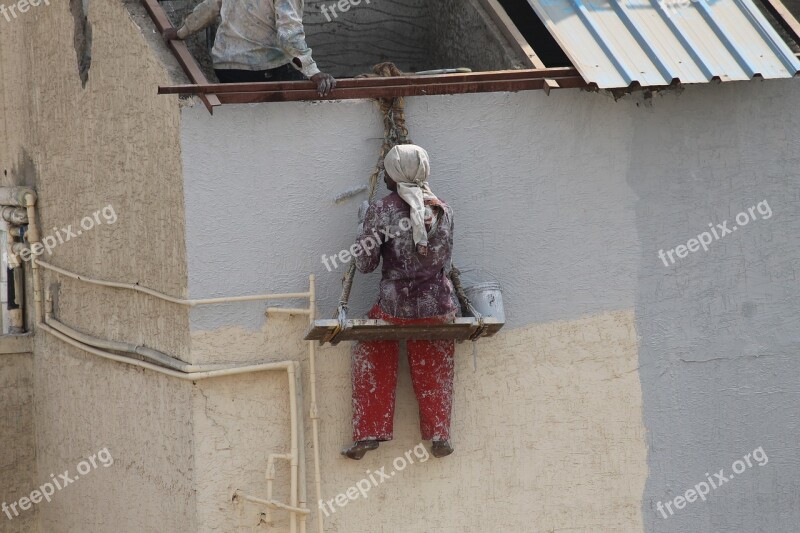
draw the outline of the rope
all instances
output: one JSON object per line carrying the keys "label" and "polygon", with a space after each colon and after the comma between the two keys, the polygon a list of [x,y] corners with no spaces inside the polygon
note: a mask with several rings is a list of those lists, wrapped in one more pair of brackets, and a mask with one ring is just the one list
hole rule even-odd
{"label": "rope", "polygon": [[[385,172],[384,161],[386,154],[395,146],[401,144],[411,144],[405,118],[405,101],[403,97],[381,98],[376,100],[384,119],[384,138],[376,165],[369,179],[369,204],[374,203],[377,193],[380,175]],[[344,328],[346,320],[346,314],[356,270],[355,260],[349,266],[342,280],[342,290],[336,317],[340,323],[340,328]],[[406,75],[397,66],[390,62],[385,62],[373,66],[373,73],[363,75],[358,77],[397,77]]]}
{"label": "rope", "polygon": [[[369,203],[373,203],[377,194],[378,180],[381,174],[385,172],[384,161],[386,154],[395,146],[401,144],[412,144],[406,124],[405,113],[405,101],[403,97],[375,99],[384,118],[384,139],[375,169],[369,179],[370,188]],[[365,75],[362,77],[397,77],[406,75],[391,62],[385,62],[373,66],[373,75]]]}
{"label": "rope", "polygon": [[[385,172],[384,160],[386,155],[394,146],[404,144],[412,144],[406,124],[405,113],[405,101],[403,97],[375,99],[384,118],[384,139],[375,168],[369,178],[369,205],[373,204],[377,195],[378,183],[381,174]],[[334,318],[338,319],[339,325],[321,343],[328,342],[334,338],[347,327],[347,310],[356,270],[355,261],[351,261],[342,281],[342,290],[337,311]],[[481,314],[474,308],[466,295],[461,283],[459,270],[452,264],[450,274],[462,311],[471,313],[480,321],[478,331],[482,334],[483,322]],[[390,61],[374,65],[372,74],[365,74],[358,77],[396,77],[406,75]]]}

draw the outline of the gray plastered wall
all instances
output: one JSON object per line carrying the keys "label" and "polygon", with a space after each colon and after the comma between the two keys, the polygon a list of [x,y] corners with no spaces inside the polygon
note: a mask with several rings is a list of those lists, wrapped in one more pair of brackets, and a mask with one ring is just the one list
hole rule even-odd
{"label": "gray plastered wall", "polygon": [[[797,510],[789,495],[797,491],[794,445],[798,431],[792,413],[797,410],[797,300],[798,226],[796,82],[790,80],[698,86],[648,97],[628,96],[617,102],[605,95],[570,91],[409,98],[408,121],[412,138],[432,153],[432,189],[453,206],[456,213],[456,262],[504,285],[509,328],[588,316],[604,309],[634,309],[640,343],[639,366],[650,470],[641,505],[645,531],[793,531]],[[328,273],[319,256],[333,255],[350,246],[359,198],[342,205],[333,205],[335,195],[367,180],[380,142],[380,115],[369,102],[225,107],[213,120],[198,108],[184,109],[183,131],[190,293],[200,298],[231,290],[235,293],[303,289],[308,271],[319,277],[322,313],[334,310],[343,268]],[[759,447],[770,457],[768,465],[753,468],[665,521],[654,506],[684,492]],[[658,249],[669,250],[766,199],[774,214],[757,220],[666,268],[658,256]],[[198,310],[192,314],[192,328],[198,333],[236,324],[258,329],[263,325],[258,306],[250,309]],[[372,302],[377,276],[360,276],[353,293],[353,314],[362,313]],[[208,249],[218,257],[234,258],[224,282],[214,281]],[[244,204],[246,229],[221,215]],[[202,225],[209,217],[219,223]]]}

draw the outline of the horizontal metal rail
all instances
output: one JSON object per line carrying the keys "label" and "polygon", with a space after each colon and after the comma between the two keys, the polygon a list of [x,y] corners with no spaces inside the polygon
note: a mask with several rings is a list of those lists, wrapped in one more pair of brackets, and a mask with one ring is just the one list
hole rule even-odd
{"label": "horizontal metal rail", "polygon": [[[516,80],[508,82],[478,82],[401,86],[394,86],[375,88],[358,88],[336,91],[327,97],[319,97],[315,90],[238,93],[228,93],[219,95],[220,101],[224,104],[235,104],[269,102],[280,102],[314,100],[336,100],[359,99],[388,98],[412,96],[426,96],[491,92],[513,92],[529,90],[548,90],[555,87],[547,83],[548,79],[531,79],[529,80]],[[557,88],[587,88],[586,83],[581,79],[559,79]]]}
{"label": "horizontal metal rail", "polygon": [[[334,94],[343,89],[362,88],[377,88],[389,86],[414,85],[419,86],[440,83],[485,82],[500,82],[527,79],[549,78],[553,79],[568,78],[580,78],[578,71],[570,66],[544,69],[509,70],[501,71],[429,75],[424,76],[412,75],[386,78],[382,77],[339,78]],[[269,82],[214,84],[204,85],[200,84],[159,87],[159,94],[213,94],[251,92],[267,92],[301,90],[316,90],[316,85],[310,81],[295,81],[291,82]]]}
{"label": "horizontal metal rail", "polygon": [[[544,90],[548,92],[553,88],[591,88],[581,77],[565,77],[563,78],[529,78],[507,80],[475,81],[451,83],[438,82],[423,84],[393,85],[384,85],[372,87],[337,88],[327,97],[320,97],[315,88],[304,88],[288,90],[279,89],[243,92],[221,92],[217,94],[222,104],[233,104],[319,100],[339,100],[384,98],[492,92],[513,92],[529,90]],[[163,87],[163,94],[204,94],[203,91],[216,91],[218,86],[205,87],[201,86],[188,87],[184,86],[179,89]]]}

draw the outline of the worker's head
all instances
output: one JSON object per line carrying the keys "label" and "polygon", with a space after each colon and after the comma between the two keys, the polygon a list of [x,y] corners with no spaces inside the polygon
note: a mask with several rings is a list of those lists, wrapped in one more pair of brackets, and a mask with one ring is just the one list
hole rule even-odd
{"label": "worker's head", "polygon": [[430,170],[429,158],[427,153],[423,148],[413,145],[396,145],[386,155],[384,161],[386,186],[395,191],[410,206],[410,216],[413,232],[413,238],[415,246],[420,253],[424,255],[428,241],[425,223],[425,202],[438,201],[429,186],[428,181]]}
{"label": "worker's head", "polygon": [[414,145],[397,145],[390,150],[385,157],[384,164],[386,170],[386,174],[393,182],[406,184],[420,186],[427,182],[430,174],[429,154],[421,147]]}
{"label": "worker's head", "polygon": [[384,182],[388,190],[395,192],[397,191],[397,184],[394,180],[390,178],[387,172],[384,172]]}

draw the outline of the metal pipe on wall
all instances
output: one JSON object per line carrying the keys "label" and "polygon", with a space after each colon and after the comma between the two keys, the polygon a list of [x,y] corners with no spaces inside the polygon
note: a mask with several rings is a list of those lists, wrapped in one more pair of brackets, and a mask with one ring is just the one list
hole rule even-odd
{"label": "metal pipe on wall", "polygon": [[32,188],[20,186],[13,186],[11,187],[0,187],[0,205],[6,206],[25,207],[29,206],[27,196],[32,196],[35,203],[36,193]]}
{"label": "metal pipe on wall", "polygon": [[52,296],[46,289],[45,300],[45,322],[62,333],[92,347],[139,355],[155,363],[180,372],[195,373],[233,367],[229,365],[221,364],[199,365],[193,365],[171,356],[144,346],[126,342],[98,338],[81,332],[70,327],[56,319],[52,315]]}
{"label": "metal pipe on wall", "polygon": [[[319,444],[319,416],[316,398],[316,343],[313,341],[309,341],[309,378],[311,389],[311,403],[309,413],[312,423],[312,430],[315,476],[314,480],[318,505],[318,533],[324,533],[324,521],[322,508],[319,504],[322,500]],[[309,276],[309,323],[313,325],[316,317],[316,298],[315,277],[313,274]]]}
{"label": "metal pipe on wall", "polygon": [[[43,247],[40,241],[40,236],[36,219],[36,210],[35,206],[36,200],[36,195],[32,190],[24,196],[25,206],[27,210],[28,222],[28,227],[26,235],[31,248],[31,262],[33,282],[35,319],[34,320],[37,325],[41,323],[43,319],[43,309],[40,279],[38,273],[38,266],[34,256],[40,252]],[[38,251],[37,246],[40,248]]]}
{"label": "metal pipe on wall", "polygon": [[73,346],[103,358],[151,370],[186,381],[190,381],[255,372],[280,370],[287,372],[289,387],[289,395],[291,454],[290,505],[285,505],[278,502],[260,500],[244,495],[244,499],[258,503],[264,503],[290,511],[290,533],[297,533],[297,514],[309,513],[309,509],[302,509],[298,507],[299,482],[298,469],[299,464],[298,453],[298,413],[300,409],[298,403],[296,380],[298,365],[297,361],[287,361],[263,363],[233,367],[205,372],[189,373],[181,372],[161,367],[150,363],[104,351],[82,343],[57,330],[45,321],[39,324],[40,329]]}
{"label": "metal pipe on wall", "polygon": [[107,281],[93,278],[76,274],[55,266],[47,262],[36,259],[35,262],[40,266],[74,279],[95,285],[132,290],[153,296],[169,302],[190,307],[227,303],[258,301],[280,299],[309,298],[309,293],[270,294],[215,298],[205,299],[183,299],[174,297],[136,284]]}
{"label": "metal pipe on wall", "polygon": [[[237,492],[246,501],[267,505],[269,509],[282,509],[290,512],[290,533],[297,533],[297,515],[300,515],[299,526],[301,533],[305,533],[308,515],[305,461],[305,442],[302,422],[298,421],[297,413],[302,412],[303,396],[299,362],[295,361],[215,368],[190,365],[163,353],[127,343],[97,338],[77,331],[52,318],[52,298],[48,291],[44,308],[44,318],[40,325],[42,330],[78,348],[104,358],[148,369],[185,380],[193,380],[283,368],[290,374],[290,410],[295,414],[291,415],[291,452],[287,454],[273,454],[277,458],[287,458],[290,462],[290,504],[286,505],[272,500],[272,484],[267,470],[269,498],[265,500]],[[188,306],[235,301],[250,301],[272,299],[309,298],[309,309],[289,309],[290,314],[307,314],[313,324],[316,308],[315,275],[309,275],[309,292],[302,293],[275,294],[201,300],[181,300],[135,285],[93,279],[70,272],[33,258],[33,262],[66,276],[89,283],[141,291],[177,303]],[[310,411],[312,418],[316,496],[321,500],[321,482],[319,448],[318,416],[316,402],[315,343],[309,341],[311,391],[312,405]],[[104,351],[102,347],[144,356],[157,356],[158,361],[168,365],[173,364],[186,370],[179,370]],[[324,532],[323,516],[320,509],[318,523],[319,531]],[[270,313],[285,308],[269,308]]]}
{"label": "metal pipe on wall", "polygon": [[27,209],[22,207],[3,206],[0,215],[4,221],[17,226],[27,224],[28,220]]}

